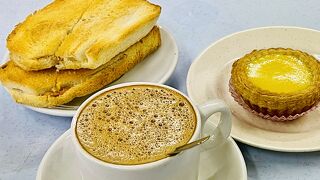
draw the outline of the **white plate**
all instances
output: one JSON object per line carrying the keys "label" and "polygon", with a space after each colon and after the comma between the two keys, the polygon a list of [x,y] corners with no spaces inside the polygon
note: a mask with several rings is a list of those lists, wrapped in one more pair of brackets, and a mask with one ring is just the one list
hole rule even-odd
{"label": "white plate", "polygon": [[[233,180],[247,180],[247,175],[246,166],[242,154],[238,147],[232,138],[229,138],[227,142],[222,146],[218,148],[207,151],[202,152],[200,157],[199,176],[199,180],[210,180],[214,179]],[[54,143],[48,150],[44,156],[42,160],[38,169],[37,176],[36,180],[62,180],[81,179],[81,172],[78,168],[78,164],[77,160],[71,140],[70,129],[58,139]],[[214,128],[214,124],[209,122],[207,128],[207,129]],[[113,180],[111,176],[109,180]]]}
{"label": "white plate", "polygon": [[296,27],[264,27],[262,28],[252,29],[236,33],[228,36],[214,43],[210,46],[194,61],[189,70],[187,78],[187,88],[189,97],[198,104],[213,98],[219,98],[224,100],[229,106],[233,114],[233,125],[231,135],[236,139],[244,143],[257,147],[271,150],[289,152],[298,152],[315,151],[320,150],[320,107],[303,117],[291,122],[274,122],[260,118],[250,113],[245,110],[235,102],[228,91],[228,82],[230,78],[231,66],[235,59],[241,57],[255,49],[259,49],[275,47],[280,47],[298,49],[314,55],[319,55],[320,51],[319,47],[320,41],[320,32],[315,30]]}
{"label": "white plate", "polygon": [[[126,82],[151,82],[164,84],[167,81],[173,72],[175,68],[178,61],[178,49],[175,41],[171,34],[164,28],[160,27],[162,43],[159,49],[133,68],[119,79],[110,85],[109,86]],[[57,116],[71,117],[75,114],[76,110],[65,110],[50,108],[40,108],[28,106],[24,106],[35,111],[46,114]],[[88,96],[87,97],[77,98],[67,104],[74,105],[80,105]],[[4,63],[8,58],[8,52],[3,59]]]}

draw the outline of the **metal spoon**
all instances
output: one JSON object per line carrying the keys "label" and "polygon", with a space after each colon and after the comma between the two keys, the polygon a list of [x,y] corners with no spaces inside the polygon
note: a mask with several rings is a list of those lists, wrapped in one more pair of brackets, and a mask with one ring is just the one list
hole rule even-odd
{"label": "metal spoon", "polygon": [[184,145],[178,147],[172,152],[168,153],[168,156],[174,156],[183,151],[194,147],[199,145],[207,141],[210,137],[211,136],[207,136],[203,138],[197,140]]}

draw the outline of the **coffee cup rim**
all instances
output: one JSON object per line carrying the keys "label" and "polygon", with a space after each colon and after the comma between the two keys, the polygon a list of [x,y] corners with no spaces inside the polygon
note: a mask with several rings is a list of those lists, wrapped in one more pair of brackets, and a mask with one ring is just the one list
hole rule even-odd
{"label": "coffee cup rim", "polygon": [[184,153],[182,152],[175,156],[169,157],[164,158],[159,160],[143,164],[130,165],[114,164],[103,161],[97,158],[90,154],[85,150],[84,150],[79,141],[76,135],[76,128],[75,130],[77,120],[79,115],[82,110],[91,100],[105,92],[118,88],[131,86],[138,85],[145,85],[156,86],[166,88],[174,91],[178,93],[188,100],[193,109],[196,115],[196,128],[191,138],[188,142],[194,141],[201,133],[201,117],[198,109],[193,101],[182,92],[172,87],[163,84],[147,82],[126,82],[128,83],[123,83],[108,87],[101,90],[92,95],[82,103],[76,112],[72,119],[71,126],[71,132],[73,144],[75,145],[77,151],[88,160],[92,162],[96,163],[102,166],[110,167],[116,169],[128,170],[139,169],[153,168],[154,167],[163,165],[167,163],[173,159],[180,156]]}

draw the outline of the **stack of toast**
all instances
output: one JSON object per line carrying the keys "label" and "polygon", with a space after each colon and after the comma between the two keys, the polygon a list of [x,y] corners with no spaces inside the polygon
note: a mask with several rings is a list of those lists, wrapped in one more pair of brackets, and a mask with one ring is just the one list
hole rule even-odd
{"label": "stack of toast", "polygon": [[0,67],[0,81],[6,88],[17,102],[37,107],[51,107],[64,104],[76,98],[90,94],[106,86],[120,77],[131,69],[160,46],[161,40],[159,29],[155,24],[160,14],[161,8],[144,0],[57,0],[29,16],[11,32],[7,39],[7,47],[10,53],[10,60]]}

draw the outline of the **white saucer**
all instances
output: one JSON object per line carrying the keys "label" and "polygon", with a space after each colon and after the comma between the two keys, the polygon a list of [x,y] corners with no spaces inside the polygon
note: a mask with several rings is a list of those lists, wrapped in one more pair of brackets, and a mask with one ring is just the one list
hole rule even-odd
{"label": "white saucer", "polygon": [[[233,180],[247,180],[247,172],[245,162],[241,153],[238,147],[232,138],[229,138],[227,142],[222,146],[218,148],[207,151],[201,153],[200,159],[199,174],[199,180],[210,180],[214,179]],[[70,130],[68,130],[54,142],[52,146],[48,150],[44,156],[42,160],[38,169],[37,176],[36,180],[72,180],[70,179],[80,180],[82,179],[80,170],[77,169],[78,165],[73,146],[71,141],[71,137]],[[213,123],[209,122],[208,123],[207,129],[214,128]],[[109,180],[113,180],[111,176]]]}
{"label": "white saucer", "polygon": [[229,106],[233,114],[233,124],[231,136],[244,143],[257,147],[271,150],[289,152],[297,152],[316,151],[320,150],[320,123],[319,119],[320,115],[320,107],[315,110],[300,118],[291,122],[274,122],[260,118],[245,110],[235,102],[228,91],[228,84],[230,77],[231,67],[234,60],[245,55],[255,49],[278,47],[298,49],[314,55],[320,54],[319,44],[320,40],[320,32],[315,30],[296,27],[262,27],[264,28],[251,29],[230,35],[214,43],[209,47],[194,61],[189,70],[187,78],[187,88],[189,97],[196,103],[199,104],[213,98],[219,98],[224,100]]}
{"label": "white saucer", "polygon": [[[126,82],[151,82],[164,84],[167,81],[173,72],[175,68],[178,61],[178,49],[175,41],[170,32],[165,29],[161,27],[160,28],[162,43],[159,49],[133,68],[119,79],[110,85],[109,86]],[[71,117],[75,114],[76,110],[65,110],[50,108],[40,108],[28,106],[24,106],[35,111],[46,114],[57,116]],[[80,105],[87,97],[81,98],[77,98],[67,104],[74,105]],[[3,59],[3,62],[7,61],[8,57],[8,52]]]}

